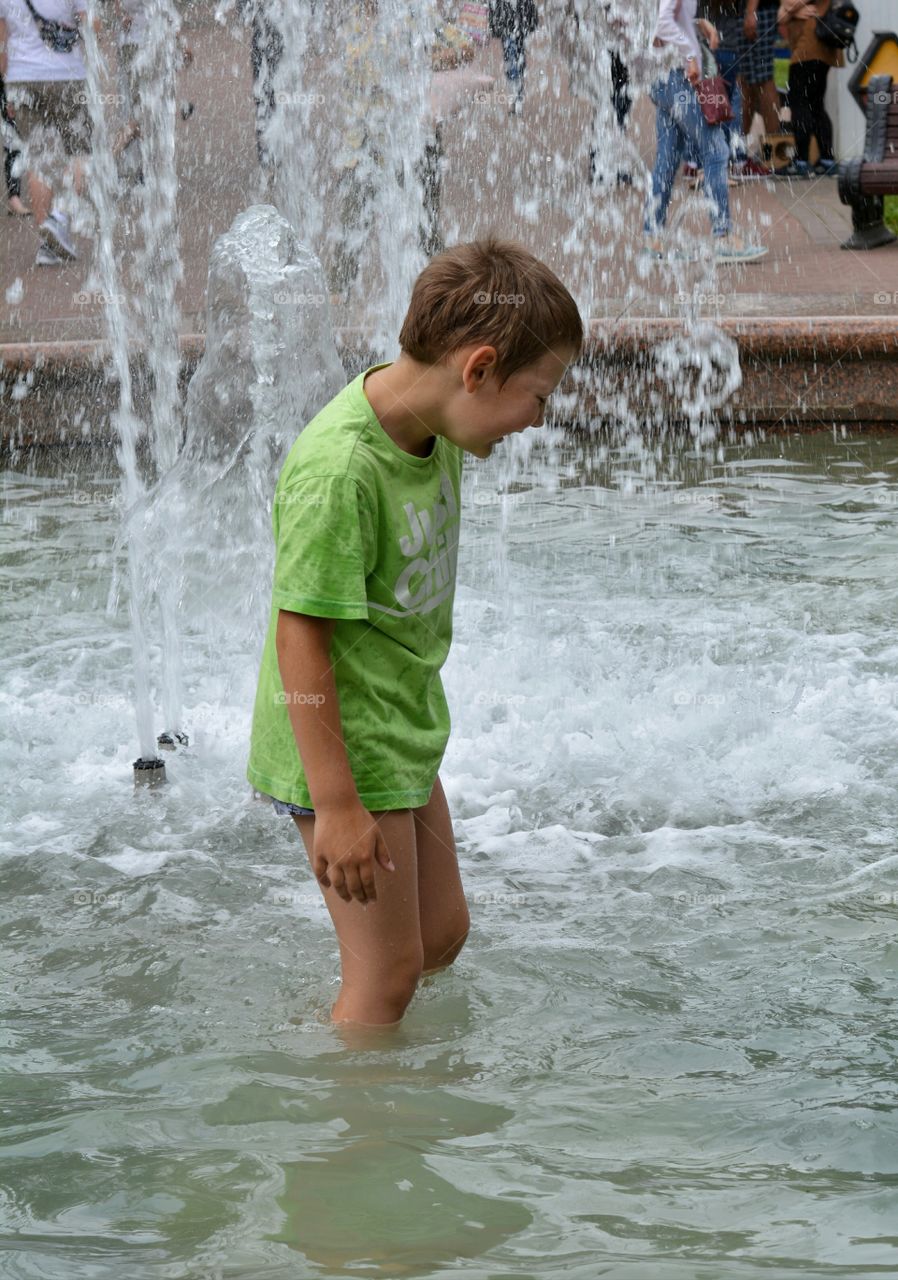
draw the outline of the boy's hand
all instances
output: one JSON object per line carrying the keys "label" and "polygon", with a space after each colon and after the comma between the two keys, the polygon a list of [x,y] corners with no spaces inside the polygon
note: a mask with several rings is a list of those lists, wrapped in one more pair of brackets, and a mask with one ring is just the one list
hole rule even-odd
{"label": "boy's hand", "polygon": [[315,876],[325,888],[333,887],[339,896],[348,903],[354,898],[364,905],[376,901],[374,866],[376,860],[385,870],[396,871],[378,826],[364,805],[348,806],[344,804],[332,809],[316,807],[311,863]]}

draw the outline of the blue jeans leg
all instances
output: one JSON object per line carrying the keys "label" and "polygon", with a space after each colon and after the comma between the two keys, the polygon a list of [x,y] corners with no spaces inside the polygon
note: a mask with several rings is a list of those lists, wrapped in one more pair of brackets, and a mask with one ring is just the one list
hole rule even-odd
{"label": "blue jeans leg", "polygon": [[505,36],[502,40],[505,69],[506,76],[509,82],[516,90],[519,96],[523,93],[523,80],[526,63],[526,57],[524,37]]}
{"label": "blue jeans leg", "polygon": [[692,144],[698,152],[704,173],[704,191],[711,207],[712,230],[715,236],[728,235],[730,224],[727,179],[728,146],[721,127],[709,125],[705,120],[695,92],[681,69],[674,69],[666,79],[655,82],[651,94],[656,107],[656,127],[658,147],[652,178],[652,191],[644,227],[649,234],[660,229],[665,223],[677,169],[685,149]]}

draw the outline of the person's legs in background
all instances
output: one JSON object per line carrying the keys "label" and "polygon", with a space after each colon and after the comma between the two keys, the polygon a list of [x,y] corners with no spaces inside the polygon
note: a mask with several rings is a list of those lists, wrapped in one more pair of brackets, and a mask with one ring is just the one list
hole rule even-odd
{"label": "person's legs in background", "polygon": [[[624,132],[632,103],[632,99],[629,90],[629,70],[615,50],[611,50],[610,55],[611,82],[612,86],[611,101],[615,114],[618,130]],[[589,149],[590,179],[592,183],[602,182],[602,176],[596,173],[596,149],[591,145]],[[626,168],[618,167],[616,177],[617,185],[631,185],[632,179],[630,172]],[[589,135],[595,139],[598,117],[598,112],[594,110],[592,128]]]}
{"label": "person's legs in background", "polygon": [[256,8],[252,20],[251,61],[253,80],[253,94],[256,112],[256,147],[260,166],[265,174],[271,176],[273,165],[271,153],[265,138],[265,133],[276,108],[276,98],[274,88],[274,78],[283,53],[284,43],[281,32]]}
{"label": "person's legs in background", "polygon": [[688,138],[676,121],[674,111],[677,96],[683,97],[685,92],[692,92],[682,71],[676,69],[671,71],[668,77],[653,84],[650,94],[656,110],[656,131],[657,151],[651,177],[651,185],[644,218],[644,233],[651,239],[650,251],[659,252],[657,238],[666,221],[676,175]]}
{"label": "person's legs in background", "polygon": [[774,79],[774,55],[777,9],[760,9],[757,14],[757,37],[750,41],[742,33],[739,49],[739,68],[742,74],[745,90],[743,116],[743,134],[747,138],[751,131],[751,126],[756,113],[761,115],[766,134],[780,133],[781,127],[778,110],[779,98]]}
{"label": "person's legs in background", "polygon": [[630,77],[628,69],[617,52],[611,49],[610,62],[612,86],[612,102],[615,110],[618,127],[623,131],[632,105],[632,100],[629,90]]}
{"label": "person's legs in background", "polygon": [[811,129],[818,142],[819,158],[815,168],[816,173],[829,175],[836,171],[833,146],[833,125],[825,107],[825,98],[829,65],[823,61],[815,60],[807,64],[809,69],[808,98]]}
{"label": "person's legs in background", "polygon": [[808,167],[810,142],[813,132],[813,121],[809,96],[810,82],[808,71],[811,63],[791,63],[789,70],[789,98],[792,120],[792,127],[795,137],[795,163],[797,167]]}
{"label": "person's legs in background", "polygon": [[523,34],[502,36],[502,43],[506,78],[515,92],[510,108],[511,113],[518,113],[523,100],[524,86],[524,76],[526,68],[526,57],[525,38]]}

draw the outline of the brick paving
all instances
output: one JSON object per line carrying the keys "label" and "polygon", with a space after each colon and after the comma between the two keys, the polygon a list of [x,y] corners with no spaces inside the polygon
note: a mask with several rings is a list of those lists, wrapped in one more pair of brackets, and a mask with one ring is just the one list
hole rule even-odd
{"label": "brick paving", "polygon": [[[648,270],[638,259],[642,198],[638,190],[622,188],[603,193],[589,189],[586,133],[589,115],[584,104],[567,96],[566,78],[541,34],[531,42],[524,115],[510,119],[501,98],[471,104],[445,127],[446,154],[442,224],[447,235],[468,238],[491,228],[524,241],[564,274],[570,265],[562,250],[573,223],[562,193],[577,201],[577,230],[591,283],[595,317],[661,317],[679,314],[679,295],[703,288],[704,312],[732,317],[872,317],[886,321],[898,311],[898,245],[861,255],[838,248],[850,229],[850,212],[839,203],[834,179],[795,183],[753,182],[729,189],[736,223],[761,237],[772,251],[760,264],[720,268],[714,278],[703,274],[702,265]],[[178,96],[197,104],[192,118],[178,122],[179,212],[184,277],[178,293],[183,334],[203,333],[207,260],[211,244],[241,209],[259,200],[261,189],[253,135],[249,37],[208,24],[187,33],[195,54],[193,64],[181,73]],[[28,221],[0,217],[0,344],[104,338],[104,307],[78,297],[91,285],[91,244],[80,240],[81,259],[67,268],[35,268],[36,230]],[[639,100],[631,117],[629,139],[648,163],[655,152],[652,105]],[[700,196],[680,187],[673,208],[699,230],[705,220]],[[479,54],[475,66],[496,77],[496,90],[504,90],[499,45],[494,40]],[[126,260],[135,232],[125,201],[120,246]],[[20,302],[5,300],[16,279],[23,283]],[[337,323],[353,324],[352,307],[338,310]],[[339,95],[331,92],[326,99],[339,105]],[[863,131],[858,111],[858,148]]]}

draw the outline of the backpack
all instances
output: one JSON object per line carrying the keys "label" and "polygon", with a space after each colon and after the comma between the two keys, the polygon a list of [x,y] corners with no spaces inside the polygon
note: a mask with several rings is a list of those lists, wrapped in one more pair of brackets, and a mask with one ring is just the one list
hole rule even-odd
{"label": "backpack", "polygon": [[[856,7],[848,0],[833,0],[828,11],[816,19],[815,34],[820,43],[829,48],[848,51],[847,56],[849,62],[856,62],[858,54],[854,38],[860,15]],[[854,57],[850,56],[853,49]]]}
{"label": "backpack", "polygon": [[80,35],[78,28],[69,27],[54,20],[47,20],[36,10],[30,0],[25,0],[28,9],[37,26],[40,37],[44,44],[55,53],[71,53]]}

